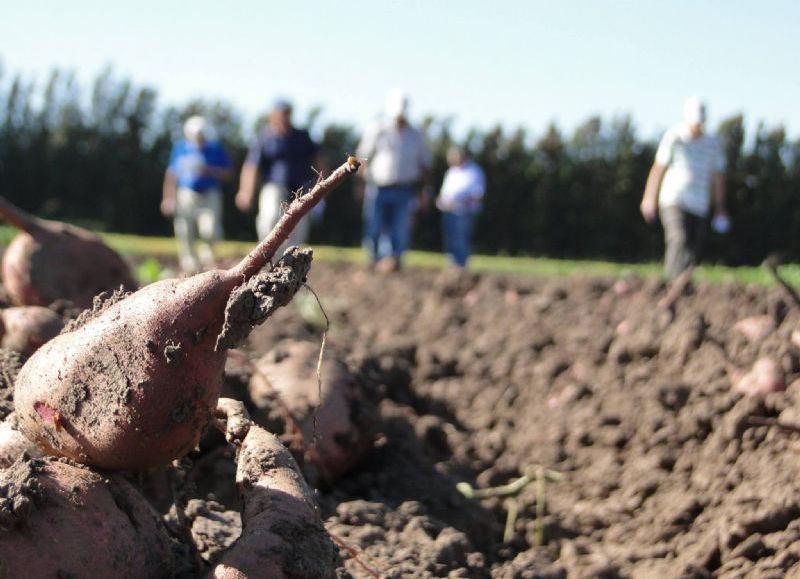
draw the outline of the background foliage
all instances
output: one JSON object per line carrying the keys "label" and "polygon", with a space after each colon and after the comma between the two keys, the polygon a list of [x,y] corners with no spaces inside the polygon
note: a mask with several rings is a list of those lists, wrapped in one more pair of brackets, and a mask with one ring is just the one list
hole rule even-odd
{"label": "background foliage", "polygon": [[[19,76],[0,75],[0,194],[37,215],[80,223],[102,230],[149,235],[170,235],[172,225],[158,213],[162,178],[173,139],[180,135],[182,120],[194,112],[209,115],[238,168],[255,127],[243,126],[241,114],[229,103],[195,101],[178,108],[159,108],[156,90],[136,85],[106,69],[87,87],[80,86],[71,72],[54,70],[45,83],[36,84]],[[486,171],[489,186],[485,206],[476,229],[475,249],[480,253],[633,261],[659,259],[662,249],[661,228],[644,225],[637,208],[656,145],[637,136],[633,120],[628,117],[605,119],[593,116],[567,136],[554,125],[541,135],[529,135],[523,128],[472,130],[460,142]],[[780,251],[787,260],[800,261],[800,241],[794,233],[800,229],[800,140],[788,141],[784,128],[759,126],[755,135],[745,135],[743,116],[733,116],[715,127],[724,144],[728,163],[729,207],[735,227],[729,236],[711,236],[709,259],[734,265],[758,263],[769,252]],[[353,247],[361,242],[361,208],[351,181],[329,199],[325,214],[312,233],[312,242]],[[318,126],[319,110],[297,121],[319,135],[330,167],[337,166],[347,151],[354,151],[359,136],[353,127],[341,124]],[[427,118],[423,124],[434,152],[433,185],[441,184],[447,148],[454,142],[450,120]],[[233,205],[236,180],[226,186],[225,231],[229,239],[255,239],[254,216],[240,214]],[[420,249],[440,248],[439,214],[431,209],[416,219],[414,245]]]}

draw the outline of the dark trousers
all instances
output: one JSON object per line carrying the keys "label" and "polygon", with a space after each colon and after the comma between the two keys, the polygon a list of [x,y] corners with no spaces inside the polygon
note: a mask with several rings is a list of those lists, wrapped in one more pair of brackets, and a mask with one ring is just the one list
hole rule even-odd
{"label": "dark trousers", "polygon": [[707,225],[705,217],[700,217],[684,210],[677,206],[660,208],[660,217],[664,230],[666,250],[665,255],[665,271],[669,280],[673,280],[682,272],[690,266],[694,265],[701,257],[705,241]]}

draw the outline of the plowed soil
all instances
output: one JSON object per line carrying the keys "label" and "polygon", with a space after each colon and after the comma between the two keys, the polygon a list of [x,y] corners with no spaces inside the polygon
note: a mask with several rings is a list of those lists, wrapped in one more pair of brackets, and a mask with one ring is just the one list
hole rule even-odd
{"label": "plowed soil", "polygon": [[[800,316],[775,288],[695,284],[670,313],[655,306],[665,289],[658,280],[574,278],[550,279],[426,271],[379,275],[357,267],[315,263],[310,279],[331,321],[327,354],[346,360],[378,404],[375,444],[355,469],[318,494],[328,528],[342,545],[342,576],[365,577],[800,577],[800,434],[800,380],[800,349],[790,342]],[[321,321],[309,293],[253,333],[243,355],[230,357],[227,393],[245,397],[248,363],[287,339],[319,340]],[[732,380],[763,356],[773,357],[785,372],[786,391],[748,397],[732,389]],[[232,461],[208,461],[194,472],[196,495],[205,500],[207,492],[232,509],[236,500],[221,482],[232,480]],[[466,481],[475,489],[504,485],[528,474],[532,481],[511,497],[467,498],[455,485]],[[733,328],[738,319],[766,314],[776,326],[754,341]],[[196,530],[219,517],[222,528],[232,528],[220,505],[197,508]],[[509,509],[516,508],[518,515],[503,539]],[[209,553],[220,542],[205,528]]]}
{"label": "plowed soil", "polygon": [[[325,355],[345,362],[356,378],[375,427],[373,440],[358,464],[342,477],[316,492],[327,528],[341,548],[340,577],[655,578],[692,577],[800,577],[800,363],[800,313],[777,287],[695,284],[670,312],[656,306],[666,289],[657,279],[542,278],[411,270],[384,275],[351,265],[314,263],[309,280],[331,320]],[[176,497],[188,518],[166,516],[179,537],[189,524],[202,559],[213,561],[242,532],[234,481],[233,450],[218,433],[208,432],[199,450],[177,467],[136,475],[134,482],[165,515]],[[320,343],[324,321],[312,294],[303,289],[293,302],[256,330],[243,348],[230,354],[223,395],[244,399],[254,418],[278,434],[287,434],[280,413],[258,408],[247,388],[256,360],[295,339]],[[733,387],[758,359],[776,361],[785,390],[747,396]],[[743,331],[737,321],[758,315],[759,336]],[[469,498],[469,487],[479,493],[494,488],[496,496]],[[190,562],[181,577],[196,576],[198,568]],[[0,404],[10,393],[0,389]]]}

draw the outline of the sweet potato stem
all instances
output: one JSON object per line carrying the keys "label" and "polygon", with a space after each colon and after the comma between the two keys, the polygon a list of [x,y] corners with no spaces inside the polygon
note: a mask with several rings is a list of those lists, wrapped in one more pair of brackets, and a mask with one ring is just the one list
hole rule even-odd
{"label": "sweet potato stem", "polygon": [[232,275],[248,280],[270,262],[278,248],[286,239],[300,220],[304,216],[332,190],[340,184],[348,175],[357,172],[360,163],[353,157],[348,157],[347,161],[340,166],[327,178],[319,180],[309,192],[292,201],[278,222],[266,238],[259,243],[241,262],[229,270]]}
{"label": "sweet potato stem", "polygon": [[32,235],[42,230],[41,226],[38,219],[12,204],[4,197],[0,196],[0,217],[13,226]]}

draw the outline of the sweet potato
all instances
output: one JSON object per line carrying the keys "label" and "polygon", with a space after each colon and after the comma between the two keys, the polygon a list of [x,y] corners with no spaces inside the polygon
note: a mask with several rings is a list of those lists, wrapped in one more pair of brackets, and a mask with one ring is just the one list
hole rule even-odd
{"label": "sweet potato", "polygon": [[129,578],[134,579],[172,577],[174,565],[170,539],[158,517],[135,489],[117,475],[105,478],[87,468],[54,459],[20,459],[9,468],[0,470],[0,577],[61,577],[98,579],[102,577]]}
{"label": "sweet potato", "polygon": [[0,311],[0,346],[18,352],[24,357],[29,357],[42,345],[59,334],[64,326],[64,321],[58,314],[47,308],[40,306],[21,306],[6,308]]}
{"label": "sweet potato", "polygon": [[776,322],[773,316],[769,315],[758,315],[748,317],[741,319],[734,324],[734,330],[746,338],[749,342],[759,342],[765,338],[775,330],[777,326]]}
{"label": "sweet potato", "polygon": [[785,374],[779,363],[774,359],[770,357],[762,357],[757,360],[749,371],[745,373],[738,371],[732,371],[733,386],[734,390],[749,396],[762,395],[774,392],[782,391],[786,389]]}
{"label": "sweet potato", "polygon": [[98,236],[82,228],[54,221],[40,219],[27,214],[0,196],[0,216],[21,231],[7,247],[2,260],[2,275],[5,287],[14,302],[19,305],[32,305],[47,306],[59,299],[69,300],[80,308],[90,308],[94,297],[104,291],[113,291],[121,286],[128,290],[136,289],[137,285],[126,262]]}
{"label": "sweet potato", "polygon": [[290,453],[276,437],[260,427],[252,425],[245,437],[239,453],[236,480],[237,488],[242,501],[242,535],[222,557],[209,576],[216,579],[322,579],[335,577],[337,555],[335,548],[323,526],[311,493]]}
{"label": "sweet potato", "polygon": [[300,219],[335,186],[358,168],[358,162],[350,160],[291,204],[270,235],[232,269],[208,271],[185,279],[159,281],[119,300],[41,347],[23,366],[15,384],[15,403],[21,431],[47,453],[110,469],[141,469],[164,464],[193,450],[214,411],[222,382],[227,349],[239,344],[255,324],[260,323],[278,307],[287,304],[304,280],[311,262],[311,250],[290,249],[274,269],[257,276]]}
{"label": "sweet potato", "polygon": [[262,407],[276,397],[288,429],[293,436],[300,438],[303,465],[314,467],[316,473],[304,469],[313,483],[319,482],[330,483],[353,467],[372,444],[372,430],[360,405],[366,404],[355,387],[355,378],[340,360],[325,358],[321,367],[321,386],[316,374],[319,346],[313,343],[292,341],[280,346],[257,362],[249,387],[251,397],[256,405]]}

